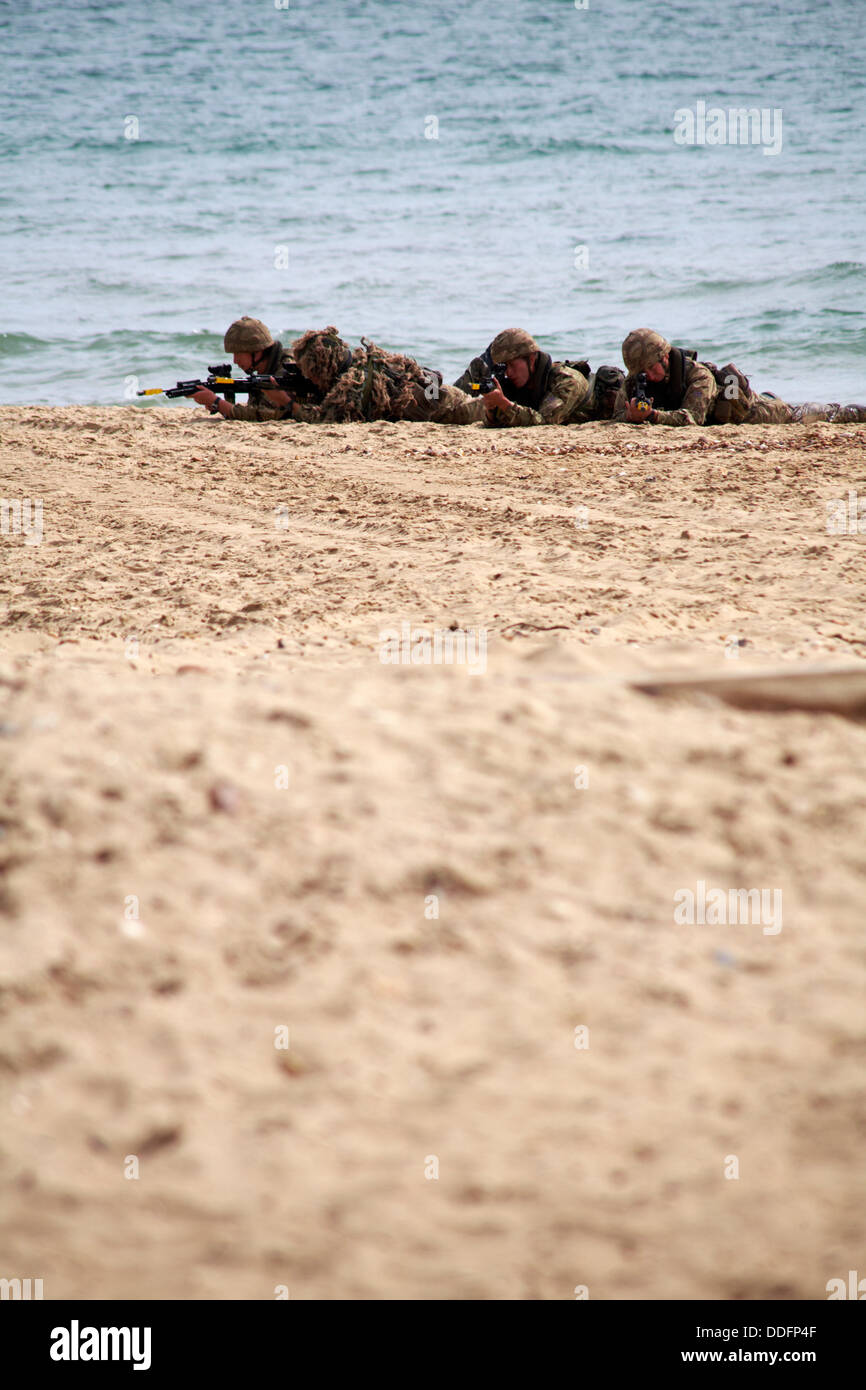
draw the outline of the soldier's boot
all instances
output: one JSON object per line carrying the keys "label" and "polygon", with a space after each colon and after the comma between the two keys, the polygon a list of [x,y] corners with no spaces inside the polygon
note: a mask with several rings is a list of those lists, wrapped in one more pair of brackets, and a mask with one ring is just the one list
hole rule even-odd
{"label": "soldier's boot", "polygon": [[794,423],[810,423],[829,420],[837,407],[813,402],[798,403],[792,407],[792,417]]}
{"label": "soldier's boot", "polygon": [[854,404],[844,405],[837,403],[822,404],[810,402],[793,407],[793,421],[799,423],[831,422],[836,423],[866,423],[866,407]]}

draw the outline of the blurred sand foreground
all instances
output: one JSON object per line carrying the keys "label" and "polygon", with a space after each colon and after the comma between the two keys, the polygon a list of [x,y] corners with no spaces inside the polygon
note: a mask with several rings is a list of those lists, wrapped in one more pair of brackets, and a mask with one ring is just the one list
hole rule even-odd
{"label": "blurred sand foreground", "polygon": [[[863,426],[658,431],[626,426],[496,432],[417,425],[317,427],[219,423],[192,409],[3,407],[0,413],[0,496],[42,500],[42,536],[0,536],[5,609],[0,658],[0,1218],[0,1277],[41,1277],[48,1298],[270,1298],[284,1285],[292,1299],[572,1299],[581,1284],[593,1299],[826,1299],[826,1281],[863,1268],[864,848],[863,536],[827,533],[828,502],[866,491]],[[380,633],[402,627],[486,633],[485,667],[381,663]],[[781,892],[782,923],[674,920],[678,902],[714,889]],[[704,676],[737,684],[739,707],[699,687]],[[781,674],[768,691],[738,683],[754,671]]]}

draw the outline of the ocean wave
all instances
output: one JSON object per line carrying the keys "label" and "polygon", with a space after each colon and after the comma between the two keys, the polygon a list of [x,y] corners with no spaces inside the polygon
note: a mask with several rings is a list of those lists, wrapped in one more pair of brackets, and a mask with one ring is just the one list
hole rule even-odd
{"label": "ocean wave", "polygon": [[[428,342],[442,343],[442,368],[466,365],[450,343],[484,347],[495,330],[517,320],[539,336],[573,317],[581,332],[559,334],[563,351],[605,358],[636,322],[686,330],[686,341],[732,343],[724,359],[767,364],[770,385],[780,362],[808,396],[862,369],[866,312],[862,233],[866,185],[857,176],[856,120],[834,109],[850,102],[862,112],[861,59],[837,6],[806,6],[794,26],[780,22],[784,7],[739,7],[736,24],[709,0],[659,9],[613,0],[580,15],[571,4],[510,6],[490,14],[460,0],[410,8],[385,0],[343,0],[277,9],[267,0],[237,13],[217,5],[195,33],[175,0],[80,0],[59,28],[54,0],[32,0],[3,31],[8,83],[0,95],[0,230],[8,256],[0,362],[3,399],[115,399],[126,374],[172,381],[220,360],[223,328],[240,312],[256,313],[283,339],[336,320],[348,336],[353,325],[418,354]],[[671,132],[674,111],[706,95],[707,104],[783,106],[786,138],[779,160],[751,150],[678,147]],[[140,117],[140,141],[123,139],[127,115]],[[424,138],[429,115],[439,118],[438,140]],[[574,266],[576,245],[589,247],[586,269]],[[276,251],[289,244],[288,268],[277,270]],[[665,63],[646,67],[657,40]],[[853,154],[847,159],[838,142],[845,128]],[[809,102],[809,91],[829,93],[828,104]],[[736,86],[736,96],[717,96],[721,84]]]}
{"label": "ocean wave", "polygon": [[217,330],[204,329],[184,332],[121,329],[107,333],[100,333],[76,343],[76,350],[88,353],[101,354],[107,349],[115,353],[127,348],[160,352],[169,347],[173,356],[181,355],[188,350],[192,352],[201,351],[211,344],[211,352],[214,339],[220,343],[220,352],[225,326]]}
{"label": "ocean wave", "polygon": [[866,264],[858,261],[835,261],[816,270],[807,270],[791,278],[791,284],[828,284],[848,282],[852,280],[866,282]]}
{"label": "ocean wave", "polygon": [[7,358],[15,358],[25,354],[53,349],[59,345],[58,341],[45,339],[26,333],[0,332],[0,359]]}

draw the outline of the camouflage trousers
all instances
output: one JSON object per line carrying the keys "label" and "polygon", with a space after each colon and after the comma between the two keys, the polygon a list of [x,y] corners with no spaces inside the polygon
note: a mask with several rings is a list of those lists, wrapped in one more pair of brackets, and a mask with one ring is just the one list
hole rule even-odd
{"label": "camouflage trousers", "polygon": [[753,394],[745,416],[734,422],[747,424],[764,423],[810,423],[824,421],[839,423],[866,423],[866,406],[851,405],[808,403],[792,406],[776,397]]}
{"label": "camouflage trousers", "polygon": [[812,402],[793,406],[771,393],[759,394],[751,389],[748,379],[731,363],[721,370],[708,363],[719,384],[719,391],[708,423],[757,424],[809,423],[819,421],[829,421],[837,423],[866,422],[866,408],[860,405],[820,404]]}
{"label": "camouflage trousers", "polygon": [[866,423],[866,407],[854,404],[842,405],[837,403],[821,404],[810,402],[791,407],[792,418],[793,422],[806,423],[825,421],[836,423]]}
{"label": "camouflage trousers", "polygon": [[414,388],[414,403],[404,411],[402,418],[411,421],[424,421],[441,424],[468,425],[484,419],[483,398],[477,399],[454,387],[433,382],[425,388],[419,385]]}
{"label": "camouflage trousers", "polygon": [[751,390],[745,381],[746,390],[741,389],[733,400],[725,401],[727,422],[734,424],[787,423],[791,422],[791,407],[778,397],[760,394]]}
{"label": "camouflage trousers", "polygon": [[782,424],[791,422],[792,414],[791,408],[786,402],[775,396],[756,393],[750,393],[751,398],[747,405],[746,413],[740,423],[746,424],[765,423],[775,423]]}
{"label": "camouflage trousers", "polygon": [[724,424],[788,423],[791,418],[791,409],[786,402],[770,394],[763,395],[752,390],[748,379],[732,362],[720,369],[711,363],[706,363],[715,376],[719,389],[708,420],[708,424]]}

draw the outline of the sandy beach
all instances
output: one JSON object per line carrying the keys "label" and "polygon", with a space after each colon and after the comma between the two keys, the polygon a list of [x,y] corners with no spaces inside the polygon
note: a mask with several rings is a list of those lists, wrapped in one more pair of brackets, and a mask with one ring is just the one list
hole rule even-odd
{"label": "sandy beach", "polygon": [[[194,409],[0,407],[0,497],[41,501],[40,530],[0,535],[5,614],[0,645],[0,1273],[44,1279],[44,1298],[205,1299],[571,1299],[826,1299],[826,1281],[863,1268],[864,852],[866,713],[863,535],[828,532],[828,517],[866,491],[866,427],[830,425],[663,430],[622,425],[501,431],[410,425],[285,426],[219,422]],[[764,892],[774,915],[744,922],[676,921],[676,904],[715,890]],[[422,634],[473,634],[476,662],[425,663]],[[382,662],[386,632],[405,635],[419,660]]]}

